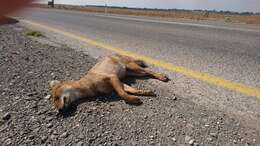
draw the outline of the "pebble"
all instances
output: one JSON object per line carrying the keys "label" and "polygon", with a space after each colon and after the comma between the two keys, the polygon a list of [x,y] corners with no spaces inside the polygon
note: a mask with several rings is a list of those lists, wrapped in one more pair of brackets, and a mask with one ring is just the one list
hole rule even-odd
{"label": "pebble", "polygon": [[177,141],[176,138],[173,137],[172,139],[175,143]]}
{"label": "pebble", "polygon": [[217,133],[210,133],[210,136],[215,137],[217,137]]}
{"label": "pebble", "polygon": [[91,138],[91,140],[90,138],[88,142],[91,143],[96,140],[93,138]]}
{"label": "pebble", "polygon": [[53,131],[53,129],[49,129],[48,132],[48,133],[52,133]]}
{"label": "pebble", "polygon": [[58,135],[57,131],[55,129],[54,131],[53,129],[52,134],[57,135]]}
{"label": "pebble", "polygon": [[50,123],[49,123],[45,126],[48,128],[50,128],[54,126]]}
{"label": "pebble", "polygon": [[189,142],[191,139],[191,137],[187,135],[185,137],[185,142],[188,143],[189,143]]}
{"label": "pebble", "polygon": [[7,113],[3,115],[2,119],[5,121],[9,120],[11,118],[11,114],[9,113]]}
{"label": "pebble", "polygon": [[190,145],[193,145],[195,141],[194,139],[191,139],[189,142]]}
{"label": "pebble", "polygon": [[83,146],[84,143],[81,141],[80,141],[75,145],[78,146]]}
{"label": "pebble", "polygon": [[27,93],[27,96],[31,97],[32,96],[38,94],[35,92],[30,92],[32,93]]}
{"label": "pebble", "polygon": [[62,133],[60,136],[61,138],[65,138],[68,137],[68,133],[66,132]]}
{"label": "pebble", "polygon": [[53,141],[56,137],[55,135],[51,135],[50,137]]}
{"label": "pebble", "polygon": [[49,100],[51,97],[51,95],[48,95],[44,97],[44,99]]}
{"label": "pebble", "polygon": [[51,76],[55,76],[55,73],[53,72],[52,71]]}
{"label": "pebble", "polygon": [[49,138],[46,136],[42,136],[41,139],[41,140],[43,143]]}
{"label": "pebble", "polygon": [[206,139],[209,141],[213,141],[214,140],[210,137]]}
{"label": "pebble", "polygon": [[53,117],[47,117],[46,120],[48,121],[52,121],[53,119]]}
{"label": "pebble", "polygon": [[36,128],[32,131],[35,133],[39,133],[38,132],[40,129],[41,128]]}
{"label": "pebble", "polygon": [[27,138],[32,139],[34,138],[34,135],[31,135]]}
{"label": "pebble", "polygon": [[12,141],[9,137],[7,140],[6,138],[6,143],[7,145],[11,145],[12,143]]}
{"label": "pebble", "polygon": [[81,134],[77,137],[80,139],[84,139],[84,135],[82,134]]}
{"label": "pebble", "polygon": [[237,141],[235,140],[232,141],[234,142],[232,143],[237,144]]}

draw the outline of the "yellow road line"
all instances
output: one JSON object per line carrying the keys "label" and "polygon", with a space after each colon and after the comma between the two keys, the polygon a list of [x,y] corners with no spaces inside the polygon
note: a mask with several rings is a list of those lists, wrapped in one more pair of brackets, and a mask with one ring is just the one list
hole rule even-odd
{"label": "yellow road line", "polygon": [[134,58],[143,60],[148,63],[156,66],[161,67],[170,71],[176,72],[184,75],[204,81],[211,84],[235,91],[245,94],[249,96],[253,96],[259,99],[260,99],[260,89],[259,89],[252,87],[239,83],[238,83],[228,80],[215,76],[197,71],[193,70],[180,66],[175,65],[164,61],[162,61],[155,59],[129,51],[125,50],[121,48],[117,48],[106,44],[86,37],[78,34],[68,32],[48,26],[34,22],[27,20],[21,20],[21,21],[34,26],[48,30],[53,32],[58,33],[70,38],[95,46],[109,50],[117,53],[123,55],[129,56]]}

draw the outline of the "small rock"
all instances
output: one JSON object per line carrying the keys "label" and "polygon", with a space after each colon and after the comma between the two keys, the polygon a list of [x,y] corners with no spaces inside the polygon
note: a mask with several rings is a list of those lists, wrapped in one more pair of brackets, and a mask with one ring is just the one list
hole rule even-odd
{"label": "small rock", "polygon": [[91,109],[93,110],[97,110],[97,107],[92,107]]}
{"label": "small rock", "polygon": [[185,142],[188,143],[189,143],[189,142],[191,139],[191,137],[187,135],[185,137]]}
{"label": "small rock", "polygon": [[82,134],[81,134],[77,137],[80,139],[84,139],[84,135]]}
{"label": "small rock", "polygon": [[83,146],[84,143],[81,141],[80,141],[75,145],[78,146]]}
{"label": "small rock", "polygon": [[40,129],[41,128],[36,128],[32,131],[35,133],[39,133],[38,132]]}
{"label": "small rock", "polygon": [[35,92],[30,92],[32,93],[27,93],[27,96],[31,97],[32,96],[38,94]]}
{"label": "small rock", "polygon": [[57,135],[58,135],[57,131],[55,130],[53,130],[52,134]]}
{"label": "small rock", "polygon": [[27,138],[32,139],[34,138],[34,135],[28,135],[30,136]]}
{"label": "small rock", "polygon": [[232,141],[234,142],[232,143],[237,144],[237,141],[235,140]]}
{"label": "small rock", "polygon": [[9,113],[7,113],[3,115],[2,119],[5,121],[9,120],[11,118],[11,114]]}
{"label": "small rock", "polygon": [[138,146],[138,142],[137,142],[133,140],[132,139],[131,144],[134,146]]}
{"label": "small rock", "polygon": [[192,145],[195,146],[199,146],[199,143],[196,143],[196,142]]}
{"label": "small rock", "polygon": [[56,139],[56,136],[55,135],[51,135],[50,137],[52,140]]}
{"label": "small rock", "polygon": [[6,138],[6,143],[7,145],[11,145],[12,143],[12,141],[9,137],[7,140]]}
{"label": "small rock", "polygon": [[175,142],[178,140],[175,139],[177,138],[172,137],[174,138],[170,138]]}
{"label": "small rock", "polygon": [[43,143],[49,138],[46,136],[42,136],[41,139],[41,140]]}
{"label": "small rock", "polygon": [[90,138],[88,142],[91,143],[96,140],[93,138],[91,138],[91,140]]}
{"label": "small rock", "polygon": [[21,99],[19,98],[21,97],[18,96],[14,97],[16,100]]}
{"label": "small rock", "polygon": [[44,97],[44,99],[49,100],[51,97],[51,95],[48,95]]}
{"label": "small rock", "polygon": [[210,137],[206,139],[209,141],[213,141],[214,140]]}
{"label": "small rock", "polygon": [[50,123],[49,123],[45,126],[48,128],[50,128],[54,126]]}
{"label": "small rock", "polygon": [[195,141],[194,139],[191,139],[189,142],[190,145],[193,145]]}
{"label": "small rock", "polygon": [[48,133],[52,134],[50,133],[53,133],[54,130],[53,129],[49,129],[48,132]]}
{"label": "small rock", "polygon": [[66,132],[62,133],[60,136],[61,138],[65,138],[68,137],[68,133]]}
{"label": "small rock", "polygon": [[48,121],[52,121],[53,119],[53,117],[47,117],[46,120]]}
{"label": "small rock", "polygon": [[154,139],[155,138],[152,134],[150,137],[149,135],[150,139]]}
{"label": "small rock", "polygon": [[210,133],[210,136],[215,137],[217,137],[217,133]]}

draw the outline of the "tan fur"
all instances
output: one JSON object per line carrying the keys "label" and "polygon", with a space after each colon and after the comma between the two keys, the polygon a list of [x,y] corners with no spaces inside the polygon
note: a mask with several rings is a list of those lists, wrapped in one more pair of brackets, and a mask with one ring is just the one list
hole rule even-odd
{"label": "tan fur", "polygon": [[94,97],[101,94],[108,94],[114,91],[123,99],[128,103],[133,104],[139,104],[143,102],[137,97],[132,94],[138,95],[142,95],[151,96],[156,95],[152,91],[148,91],[138,90],[125,84],[121,84],[121,80],[128,76],[141,76],[145,77],[146,76],[158,79],[159,80],[167,82],[169,80],[167,76],[162,74],[156,73],[145,68],[144,69],[145,63],[140,60],[136,60],[129,57],[118,55],[111,55],[113,56],[108,56],[101,59],[98,62],[86,75],[79,80],[73,81],[66,81],[62,82],[58,81],[51,81],[50,84],[52,95],[52,100],[55,106],[58,110],[62,110],[68,107],[75,101],[82,98],[87,98]]}

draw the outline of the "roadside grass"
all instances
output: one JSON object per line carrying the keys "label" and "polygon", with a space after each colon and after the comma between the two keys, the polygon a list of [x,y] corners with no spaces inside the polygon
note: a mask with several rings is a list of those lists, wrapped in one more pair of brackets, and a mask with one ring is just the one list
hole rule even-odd
{"label": "roadside grass", "polygon": [[31,31],[26,33],[27,36],[36,37],[44,37],[43,33],[39,31]]}

